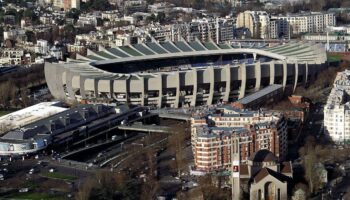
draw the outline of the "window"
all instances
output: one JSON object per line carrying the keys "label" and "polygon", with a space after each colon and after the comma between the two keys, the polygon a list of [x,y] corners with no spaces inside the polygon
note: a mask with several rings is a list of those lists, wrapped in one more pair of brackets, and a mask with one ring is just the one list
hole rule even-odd
{"label": "window", "polygon": [[280,188],[278,188],[277,195],[277,200],[281,200],[280,193]]}

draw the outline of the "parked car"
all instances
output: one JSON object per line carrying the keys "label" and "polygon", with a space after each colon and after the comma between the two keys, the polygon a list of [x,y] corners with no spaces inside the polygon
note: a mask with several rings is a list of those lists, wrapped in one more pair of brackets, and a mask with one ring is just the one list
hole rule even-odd
{"label": "parked car", "polygon": [[111,139],[114,140],[116,140],[117,139],[117,135],[113,135]]}
{"label": "parked car", "polygon": [[35,168],[32,168],[29,170],[29,174],[33,174],[39,172],[39,169]]}
{"label": "parked car", "polygon": [[29,191],[29,189],[27,188],[22,188],[18,191],[21,193],[24,193]]}
{"label": "parked car", "polygon": [[5,179],[5,178],[4,174],[0,174],[0,179],[1,181]]}

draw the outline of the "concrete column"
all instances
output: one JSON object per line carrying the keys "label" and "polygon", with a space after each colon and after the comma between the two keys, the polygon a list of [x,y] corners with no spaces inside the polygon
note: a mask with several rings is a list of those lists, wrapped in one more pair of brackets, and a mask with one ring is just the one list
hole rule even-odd
{"label": "concrete column", "polygon": [[129,76],[124,80],[125,82],[125,88],[126,86],[125,90],[126,92],[125,93],[126,97],[125,95],[126,101],[128,103],[130,103],[130,97],[129,99],[130,94],[129,96],[130,92],[130,80],[131,76]]}
{"label": "concrete column", "polygon": [[109,90],[111,99],[115,98],[114,97],[114,85],[113,87],[114,83],[113,80],[109,80],[110,88],[110,92]]}
{"label": "concrete column", "polygon": [[163,96],[162,91],[163,86],[162,81],[162,74],[159,74],[158,78],[159,88],[159,92],[158,103],[158,107],[161,108],[162,106],[162,100]]}
{"label": "concrete column", "polygon": [[254,62],[256,60],[257,54],[258,53],[253,53]]}
{"label": "concrete column", "polygon": [[68,70],[63,67],[59,66],[56,64],[54,64],[46,62],[44,67],[45,77],[47,81],[47,85],[50,91],[50,92],[55,98],[60,99],[66,99],[66,95],[64,90],[63,87],[63,80],[62,80],[64,72]]}
{"label": "concrete column", "polygon": [[270,64],[270,84],[269,82],[270,85],[274,84],[275,80],[275,61],[271,61]]}
{"label": "concrete column", "polygon": [[231,88],[231,67],[230,65],[226,65],[225,67],[226,77],[226,82],[225,95],[223,100],[227,102],[229,101],[230,92]]}
{"label": "concrete column", "polygon": [[74,73],[69,71],[66,71],[66,86],[69,96],[69,98],[74,99],[75,99],[75,94],[72,88],[72,79],[74,75]]}
{"label": "concrete column", "polygon": [[285,90],[287,79],[287,61],[284,60],[283,63],[283,82],[282,80],[283,92]]}
{"label": "concrete column", "polygon": [[309,81],[312,82],[314,82],[316,78],[316,74],[317,72],[315,68],[315,62],[311,63],[308,63],[312,65],[310,66],[308,66],[308,72],[311,76]]}
{"label": "concrete column", "polygon": [[141,81],[140,87],[142,88],[141,93],[141,105],[144,106],[145,104],[145,81],[144,77],[140,77],[140,83]]}
{"label": "concrete column", "polygon": [[193,74],[193,95],[192,100],[190,104],[191,106],[195,106],[196,104],[197,90],[198,86],[197,79],[197,69],[195,68],[192,70]]}
{"label": "concrete column", "polygon": [[86,78],[82,76],[80,76],[80,93],[83,99],[87,98],[86,97],[85,88],[85,82]]}
{"label": "concrete column", "polygon": [[247,80],[246,71],[246,64],[244,63],[242,64],[241,64],[239,68],[241,72],[241,83],[239,95],[238,99],[240,99],[244,97],[245,96],[246,84],[246,78]]}
{"label": "concrete column", "polygon": [[298,80],[298,72],[299,74],[298,69],[298,62],[296,62],[295,65],[295,72],[294,70],[295,76],[294,82],[293,93],[294,93],[297,86]]}
{"label": "concrete column", "polygon": [[215,82],[214,69],[213,67],[209,67],[208,70],[209,70],[210,82],[209,95],[207,101],[207,105],[211,105],[213,101],[214,93],[214,86]]}
{"label": "concrete column", "polygon": [[261,64],[259,60],[255,65],[255,76],[256,80],[255,91],[258,91],[260,89],[261,85]]}
{"label": "concrete column", "polygon": [[95,98],[98,98],[99,97],[98,90],[98,82],[99,80],[98,79],[94,79],[94,88]]}
{"label": "concrete column", "polygon": [[306,87],[308,80],[308,62],[305,62],[305,68],[304,77],[303,82],[304,80],[304,86]]}
{"label": "concrete column", "polygon": [[176,92],[175,103],[174,107],[177,108],[179,107],[180,95],[180,73],[178,72],[177,71],[175,75],[176,77],[176,84],[177,82],[176,87]]}

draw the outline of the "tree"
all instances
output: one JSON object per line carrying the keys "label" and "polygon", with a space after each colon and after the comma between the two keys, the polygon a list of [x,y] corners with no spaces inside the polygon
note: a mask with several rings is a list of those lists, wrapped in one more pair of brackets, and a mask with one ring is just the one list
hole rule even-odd
{"label": "tree", "polygon": [[75,40],[76,31],[75,27],[71,24],[66,24],[68,25],[64,26],[64,38],[68,40],[68,42],[73,43]]}
{"label": "tree", "polygon": [[156,17],[153,13],[151,16],[146,17],[146,23],[148,23],[156,21]]}
{"label": "tree", "polygon": [[319,162],[319,158],[317,152],[320,151],[320,147],[316,147],[315,142],[315,138],[311,136],[310,136],[306,138],[306,142],[304,146],[304,147],[299,150],[299,155],[302,157],[303,161],[303,165],[305,174],[304,175],[305,179],[308,183],[310,193],[314,193],[321,185],[320,178],[319,176],[315,176],[315,170],[316,166]]}
{"label": "tree", "polygon": [[29,42],[36,43],[36,37],[34,32],[32,31],[26,31],[25,33],[27,37],[27,41]]}
{"label": "tree", "polygon": [[[299,200],[306,200],[309,194],[308,186],[306,184],[302,183],[298,183],[295,187],[293,191],[293,195],[292,199]],[[304,192],[300,192],[300,190],[302,191]]]}
{"label": "tree", "polygon": [[70,10],[68,10],[70,11],[66,13],[66,17],[69,18],[73,18],[75,21],[78,20],[80,14],[81,14],[79,10],[75,8],[74,8]]}
{"label": "tree", "polygon": [[94,188],[95,180],[94,180],[91,178],[89,178],[89,179],[85,181],[81,188],[80,187],[78,193],[77,191],[76,199],[79,200],[89,200],[91,197],[92,189]]}
{"label": "tree", "polygon": [[164,22],[166,17],[164,12],[160,12],[158,13],[157,14],[156,21],[160,22],[158,23],[163,23]]}
{"label": "tree", "polygon": [[147,4],[149,4],[150,5],[155,3],[155,0],[146,0]]}
{"label": "tree", "polygon": [[98,171],[95,175],[87,180],[79,189],[77,196],[77,200],[117,200],[121,199],[132,200],[140,199],[138,190],[139,188],[137,183],[133,181],[130,177],[126,177],[122,174],[114,174],[110,172],[102,171]]}
{"label": "tree", "polygon": [[[3,26],[0,26],[0,42],[1,44],[4,40],[3,33],[4,31]],[[1,23],[1,22],[0,21],[0,23]]]}
{"label": "tree", "polygon": [[91,0],[89,1],[81,4],[81,10],[84,11],[92,11],[96,10],[101,11],[109,10],[113,9],[113,7],[109,2],[108,0]]}
{"label": "tree", "polygon": [[231,197],[230,192],[222,190],[220,187],[216,187],[214,184],[214,177],[211,175],[206,175],[204,176],[199,178],[199,183],[201,191],[203,195],[203,199],[209,200],[213,200],[230,199]]}

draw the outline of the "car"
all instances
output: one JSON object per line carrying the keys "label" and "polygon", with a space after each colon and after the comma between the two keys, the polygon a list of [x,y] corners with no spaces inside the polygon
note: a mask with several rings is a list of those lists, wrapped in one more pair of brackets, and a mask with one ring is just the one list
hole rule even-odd
{"label": "car", "polygon": [[29,174],[33,174],[38,172],[40,171],[36,168],[32,168],[29,170]]}
{"label": "car", "polygon": [[19,190],[20,193],[24,193],[29,191],[29,188],[22,188]]}
{"label": "car", "polygon": [[0,174],[0,180],[4,180],[5,178],[4,174]]}
{"label": "car", "polygon": [[117,139],[117,135],[113,135],[111,139],[114,140],[116,140]]}
{"label": "car", "polygon": [[51,173],[55,172],[57,170],[54,168],[50,168],[49,171]]}

